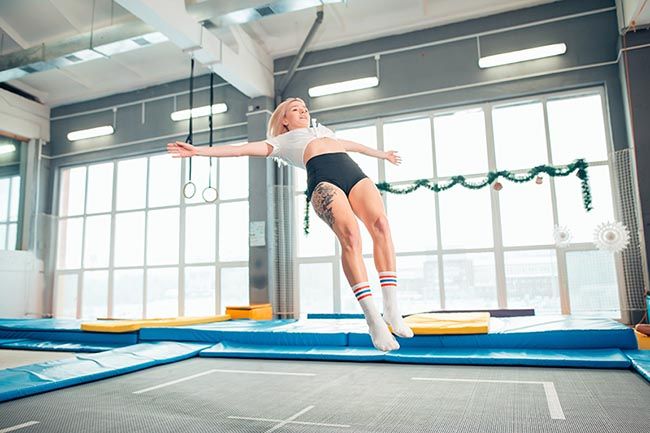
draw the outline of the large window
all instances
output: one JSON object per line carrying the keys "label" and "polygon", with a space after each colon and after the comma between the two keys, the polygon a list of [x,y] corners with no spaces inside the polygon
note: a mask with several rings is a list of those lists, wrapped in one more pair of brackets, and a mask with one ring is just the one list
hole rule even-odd
{"label": "large window", "polygon": [[20,176],[13,176],[11,177],[0,178],[0,249],[9,250],[16,250],[18,213],[20,193]]}
{"label": "large window", "polygon": [[[196,194],[188,200],[182,196],[182,187],[189,174],[189,160],[172,159],[167,153],[152,156],[106,162],[62,169],[60,173],[58,211],[59,218],[55,290],[55,315],[59,317],[98,318],[163,318],[167,317],[211,315],[223,312],[226,305],[248,303],[248,157],[212,159],[212,169],[207,158],[192,158],[192,180],[196,187]],[[212,185],[218,188],[219,198],[215,203],[206,203],[202,197],[203,189],[208,186],[210,170]]]}
{"label": "large window", "polygon": [[[564,165],[580,157],[588,160],[594,211],[584,211],[579,180],[574,176],[551,178],[544,176],[542,184],[531,183],[519,184],[502,181],[504,188],[498,192],[491,188],[472,190],[458,186],[438,194],[422,189],[407,195],[383,195],[396,250],[400,297],[403,314],[441,309],[534,308],[537,314],[582,314],[620,318],[618,279],[614,256],[597,250],[592,243],[593,230],[600,223],[615,218],[608,154],[611,144],[602,89],[547,95],[432,112],[406,117],[376,119],[366,123],[337,126],[336,135],[382,150],[398,150],[404,160],[400,166],[360,154],[350,154],[374,182],[386,181],[400,187],[422,178],[444,183],[456,175],[464,175],[469,181],[483,179],[488,171],[509,170],[521,173],[540,164]],[[340,265],[342,251],[331,230],[310,210],[311,233],[306,237],[303,233],[305,175],[299,170],[296,179],[297,249],[302,313],[331,311],[340,312],[361,312]],[[372,254],[372,241],[361,221],[364,262],[377,300],[382,297]],[[565,250],[555,247],[553,236],[554,225],[567,226],[573,234],[572,242]]]}

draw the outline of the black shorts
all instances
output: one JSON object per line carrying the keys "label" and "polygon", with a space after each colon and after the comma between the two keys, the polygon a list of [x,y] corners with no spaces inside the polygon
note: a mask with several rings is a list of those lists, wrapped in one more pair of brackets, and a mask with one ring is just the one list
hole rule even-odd
{"label": "black shorts", "polygon": [[363,172],[355,161],[345,152],[337,152],[318,155],[309,159],[306,164],[308,189],[307,190],[307,198],[310,202],[312,193],[318,184],[322,182],[328,182],[333,184],[340,188],[348,196],[352,188],[361,180],[367,177]]}

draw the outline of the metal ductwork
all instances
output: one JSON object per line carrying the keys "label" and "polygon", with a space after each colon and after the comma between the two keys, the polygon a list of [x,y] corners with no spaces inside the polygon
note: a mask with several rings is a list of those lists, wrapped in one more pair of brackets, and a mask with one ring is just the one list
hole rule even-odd
{"label": "metal ductwork", "polygon": [[216,30],[228,27],[236,44],[257,45],[237,25],[266,17],[305,9],[330,3],[346,3],[347,0],[277,0],[272,2],[260,0],[168,0],[161,2],[151,0],[115,0],[138,18],[54,42],[48,43],[0,56],[0,82],[10,81],[34,73],[68,66],[136,49],[170,40],[185,51],[192,52],[196,59],[234,85],[244,93],[252,97],[273,94],[272,59],[261,50],[256,50],[257,59],[242,50],[228,48],[218,34],[212,35],[208,32],[201,32],[201,27]]}
{"label": "metal ductwork", "polygon": [[96,30],[92,32],[74,36],[57,42],[48,43],[0,56],[0,82],[12,80],[34,73],[67,66],[136,49],[166,41],[166,37],[142,21],[134,19],[129,21]]}
{"label": "metal ductwork", "polygon": [[221,28],[233,25],[247,23],[267,17],[306,9],[332,3],[346,3],[348,0],[278,0],[269,2],[268,0],[244,0],[240,1],[232,0],[186,0],[186,10],[207,28]]}

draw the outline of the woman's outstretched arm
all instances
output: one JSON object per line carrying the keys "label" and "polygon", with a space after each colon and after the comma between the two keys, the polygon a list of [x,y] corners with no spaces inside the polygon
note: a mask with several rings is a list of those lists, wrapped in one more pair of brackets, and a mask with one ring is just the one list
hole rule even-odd
{"label": "woman's outstretched arm", "polygon": [[220,157],[228,157],[251,156],[267,157],[272,151],[273,147],[264,141],[249,142],[242,145],[219,145],[211,147],[199,147],[183,142],[177,141],[176,143],[167,143],[167,150],[174,158],[181,158],[195,156]]}
{"label": "woman's outstretched arm", "polygon": [[382,151],[368,147],[360,143],[348,140],[339,139],[337,140],[343,144],[346,151],[356,152],[380,159],[384,159],[388,160],[394,164],[398,166],[401,161],[401,157],[397,155],[397,151]]}

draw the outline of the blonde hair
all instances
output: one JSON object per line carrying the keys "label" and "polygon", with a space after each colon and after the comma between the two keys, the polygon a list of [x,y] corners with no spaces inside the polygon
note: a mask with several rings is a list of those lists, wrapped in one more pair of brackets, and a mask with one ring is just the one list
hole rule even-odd
{"label": "blonde hair", "polygon": [[300,98],[295,97],[291,97],[279,104],[272,114],[269,121],[267,133],[267,137],[274,137],[285,133],[289,131],[286,125],[282,124],[287,111],[288,105],[292,102],[299,101],[306,105],[304,101]]}

